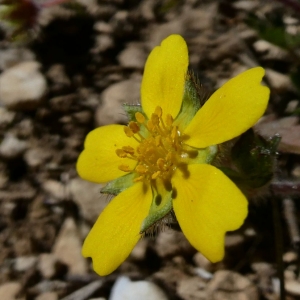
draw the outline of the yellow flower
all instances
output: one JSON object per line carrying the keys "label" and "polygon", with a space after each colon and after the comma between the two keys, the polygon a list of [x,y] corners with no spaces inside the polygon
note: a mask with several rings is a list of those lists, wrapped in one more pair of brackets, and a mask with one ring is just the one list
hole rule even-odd
{"label": "yellow flower", "polygon": [[98,128],[89,133],[85,142],[85,148],[78,159],[77,168],[79,175],[84,179],[95,182],[110,182],[104,192],[113,192],[118,195],[110,202],[101,214],[83,244],[83,256],[92,257],[94,270],[101,275],[107,275],[116,269],[128,256],[142,235],[150,228],[157,225],[159,221],[173,212],[183,232],[192,245],[212,262],[220,261],[224,255],[224,237],[226,232],[240,228],[247,214],[247,201],[244,195],[224,173],[211,164],[219,150],[217,145],[240,135],[255,124],[263,114],[267,106],[270,90],[260,84],[265,71],[259,67],[251,69],[233,78],[216,91],[201,108],[196,92],[191,83],[190,76],[187,72],[188,62],[188,51],[184,39],[178,35],[171,35],[151,52],[146,63],[141,90],[141,106],[131,113],[131,120],[127,126],[117,125],[110,125]]}

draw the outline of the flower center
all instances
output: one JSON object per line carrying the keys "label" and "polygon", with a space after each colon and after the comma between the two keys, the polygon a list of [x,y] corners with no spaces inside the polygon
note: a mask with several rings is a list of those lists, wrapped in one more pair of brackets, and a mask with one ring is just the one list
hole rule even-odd
{"label": "flower center", "polygon": [[138,175],[135,181],[149,180],[153,180],[159,177],[163,179],[170,179],[173,172],[177,167],[184,152],[183,149],[183,139],[177,125],[173,125],[174,121],[171,115],[168,113],[163,121],[163,115],[162,108],[158,106],[148,121],[141,112],[136,112],[135,115],[137,122],[131,121],[128,125],[124,127],[124,131],[127,136],[135,139],[139,144],[135,149],[129,146],[125,146],[116,150],[116,153],[119,157],[132,159],[137,161],[136,167],[132,170],[126,165],[120,165],[119,169],[125,172],[136,172]]}

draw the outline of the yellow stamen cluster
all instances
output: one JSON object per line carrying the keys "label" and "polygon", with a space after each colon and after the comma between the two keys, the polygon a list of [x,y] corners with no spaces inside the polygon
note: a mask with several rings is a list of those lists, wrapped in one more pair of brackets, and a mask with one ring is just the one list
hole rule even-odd
{"label": "yellow stamen cluster", "polygon": [[133,171],[126,165],[120,165],[119,169],[125,172],[136,172],[138,175],[135,181],[148,180],[153,180],[159,177],[165,179],[169,179],[172,173],[177,167],[183,151],[183,143],[178,127],[173,124],[174,121],[171,115],[167,114],[164,121],[162,117],[163,113],[161,107],[156,107],[155,111],[148,121],[143,114],[139,112],[135,113],[136,122],[131,121],[128,125],[124,127],[124,131],[127,136],[135,139],[139,143],[136,149],[129,146],[125,146],[116,150],[116,154],[121,158],[128,158],[138,161],[136,166]]}

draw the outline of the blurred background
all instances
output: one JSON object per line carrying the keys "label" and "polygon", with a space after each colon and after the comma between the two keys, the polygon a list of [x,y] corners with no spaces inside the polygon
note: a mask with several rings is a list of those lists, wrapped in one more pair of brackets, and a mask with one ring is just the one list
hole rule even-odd
{"label": "blurred background", "polygon": [[[232,299],[237,300],[280,299],[280,273],[285,277],[286,299],[300,299],[299,260],[300,140],[299,107],[300,83],[300,0],[189,0],[185,1],[169,0],[91,0],[47,1],[14,0],[0,2],[0,253],[0,300],[85,300],[90,299],[107,300],[126,299],[163,300]],[[190,68],[198,77],[205,90],[212,92],[232,77],[251,67],[262,66],[267,70],[264,82],[271,90],[270,104],[265,115],[256,127],[257,132],[268,138],[277,133],[282,137],[278,150],[275,174],[271,188],[257,193],[250,199],[250,213],[246,222],[240,230],[227,235],[225,260],[213,265],[191,247],[181,232],[169,230],[158,233],[155,238],[142,239],[127,260],[111,275],[102,278],[93,272],[90,261],[81,257],[81,245],[91,226],[110,199],[100,194],[101,186],[84,181],[76,173],[75,165],[87,133],[95,127],[115,123],[126,124],[127,120],[122,108],[122,103],[137,104],[140,99],[140,86],[144,65],[149,52],[166,37],[174,33],[181,34],[187,42],[190,55]]]}

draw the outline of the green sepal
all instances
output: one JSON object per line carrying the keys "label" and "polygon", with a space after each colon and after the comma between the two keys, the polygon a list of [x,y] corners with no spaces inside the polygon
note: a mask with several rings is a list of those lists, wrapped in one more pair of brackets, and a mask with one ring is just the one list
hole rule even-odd
{"label": "green sepal", "polygon": [[206,97],[205,93],[201,90],[201,86],[198,81],[194,74],[190,72],[187,75],[185,83],[184,92],[183,96],[181,109],[173,125],[180,125],[181,128],[185,128],[187,126],[204,103],[207,97]]}
{"label": "green sepal", "polygon": [[241,177],[243,184],[251,188],[258,188],[263,186],[269,182],[273,177],[277,152],[277,148],[280,141],[280,136],[276,135],[267,140],[253,131],[253,129],[250,129],[242,135],[233,147],[231,153],[232,161]]}
{"label": "green sepal", "polygon": [[155,224],[164,218],[172,209],[172,187],[170,182],[165,181],[157,179],[151,183],[153,199],[149,212],[148,216],[144,220],[142,224],[140,234],[145,233],[149,229]]}
{"label": "green sepal", "polygon": [[129,121],[133,121],[136,122],[135,114],[136,112],[140,112],[140,113],[144,114],[142,108],[142,106],[140,105],[124,104],[123,103],[123,107],[128,117]]}
{"label": "green sepal", "polygon": [[102,187],[101,193],[115,195],[117,195],[134,184],[134,181],[133,181],[136,176],[136,174],[134,173],[130,173],[125,175],[107,183],[105,187],[103,189]]}
{"label": "green sepal", "polygon": [[218,152],[218,147],[215,145],[213,145],[203,149],[199,149],[191,147],[192,146],[185,145],[185,151],[187,155],[186,159],[182,156],[182,161],[187,164],[210,164],[215,158]]}

